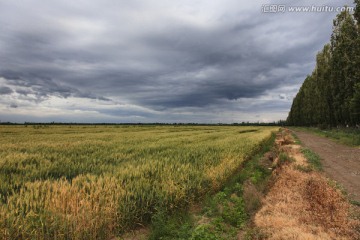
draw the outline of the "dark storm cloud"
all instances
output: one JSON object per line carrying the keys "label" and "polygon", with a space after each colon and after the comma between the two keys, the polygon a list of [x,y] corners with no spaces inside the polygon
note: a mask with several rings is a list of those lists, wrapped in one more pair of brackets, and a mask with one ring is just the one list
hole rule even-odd
{"label": "dark storm cloud", "polygon": [[9,107],[12,108],[18,108],[18,105],[14,103],[11,103]]}
{"label": "dark storm cloud", "polygon": [[18,89],[20,90],[16,90],[16,91],[18,94],[26,96],[32,93],[32,91],[28,90]]}
{"label": "dark storm cloud", "polygon": [[11,94],[13,91],[11,88],[7,87],[0,87],[0,95],[4,95]]}
{"label": "dark storm cloud", "polygon": [[[243,99],[255,101],[269,94],[285,102],[266,100],[256,105],[257,109],[283,110],[289,107],[291,100],[286,92],[277,92],[283,86],[298,86],[313,67],[315,54],[329,40],[332,20],[336,13],[299,13],[267,14],[261,13],[261,6],[272,2],[224,1],[183,1],[179,3],[163,1],[105,1],[101,3],[83,1],[41,2],[33,1],[22,3],[4,0],[0,4],[0,56],[0,76],[8,87],[0,87],[0,94],[10,94],[15,93],[30,101],[34,101],[33,96],[38,104],[50,97],[95,99],[115,103],[126,102],[141,108],[166,113],[171,110],[186,108],[234,110],[232,105],[227,103]],[[150,114],[139,109],[115,110],[98,109],[99,112],[113,116],[127,114],[155,118],[155,113]],[[289,1],[275,2],[290,5],[351,5],[351,1]]]}
{"label": "dark storm cloud", "polygon": [[[6,80],[8,84],[18,87],[25,87],[25,89],[17,89],[15,93],[26,96],[30,94],[34,94],[37,101],[41,101],[51,96],[55,96],[65,98],[71,97],[70,96],[83,98],[96,99],[106,101],[110,101],[110,99],[100,96],[98,96],[93,93],[86,91],[84,92],[77,89],[71,87],[58,84],[56,81],[50,78],[39,75],[29,74],[23,76],[12,74],[6,74],[6,73],[1,76]],[[0,95],[3,88],[3,94],[9,94],[13,92],[9,87],[0,88]]]}

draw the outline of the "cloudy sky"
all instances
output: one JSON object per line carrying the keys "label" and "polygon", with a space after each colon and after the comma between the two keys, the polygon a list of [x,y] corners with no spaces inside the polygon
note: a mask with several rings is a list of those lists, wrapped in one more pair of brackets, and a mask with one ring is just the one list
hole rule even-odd
{"label": "cloudy sky", "polygon": [[[293,98],[307,74],[312,73],[316,53],[329,41],[332,28],[332,21],[337,12],[308,12],[296,13],[287,11],[288,6],[335,6],[352,5],[352,1],[332,0],[328,1],[318,0],[299,1],[285,0],[274,1],[268,0],[130,0],[70,0],[54,1],[32,0],[0,0],[0,121],[83,122],[187,122],[226,123],[246,121],[272,121],[286,118]],[[266,13],[267,4],[286,4],[286,13]]]}

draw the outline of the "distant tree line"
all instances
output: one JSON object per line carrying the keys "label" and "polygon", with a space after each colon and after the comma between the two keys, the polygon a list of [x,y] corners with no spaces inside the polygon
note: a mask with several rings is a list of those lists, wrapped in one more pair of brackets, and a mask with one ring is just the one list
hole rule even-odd
{"label": "distant tree line", "polygon": [[13,125],[36,126],[43,127],[53,125],[57,125],[62,126],[60,125],[71,126],[82,126],[89,125],[98,126],[96,125],[103,126],[126,125],[149,126],[160,126],[164,125],[181,126],[282,126],[286,125],[286,120],[278,120],[280,121],[266,122],[251,122],[229,123],[175,123],[163,123],[159,122],[151,123],[92,123],[60,122],[26,122],[22,123],[4,122],[0,121],[0,125]]}
{"label": "distant tree line", "polygon": [[294,99],[287,121],[287,125],[314,126],[324,127],[345,126],[354,126],[360,124],[360,0],[355,0],[356,7],[353,14],[348,11],[344,11],[339,14],[333,22],[333,31],[330,42],[316,55],[316,66],[312,74],[307,76],[299,91]]}

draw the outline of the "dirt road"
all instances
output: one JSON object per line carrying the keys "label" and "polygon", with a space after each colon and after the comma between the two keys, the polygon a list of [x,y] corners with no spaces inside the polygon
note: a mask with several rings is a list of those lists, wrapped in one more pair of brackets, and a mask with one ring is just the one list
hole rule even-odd
{"label": "dirt road", "polygon": [[344,187],[349,196],[351,200],[355,200],[360,202],[360,149],[346,146],[337,143],[329,139],[305,132],[294,131],[304,146],[310,149],[321,157],[324,171],[327,176],[336,181],[342,186]]}

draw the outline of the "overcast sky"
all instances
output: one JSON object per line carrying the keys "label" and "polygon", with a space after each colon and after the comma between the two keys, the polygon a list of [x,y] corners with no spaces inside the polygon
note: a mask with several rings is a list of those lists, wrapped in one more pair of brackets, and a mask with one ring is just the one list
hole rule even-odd
{"label": "overcast sky", "polygon": [[291,6],[329,5],[334,6],[353,5],[351,1],[333,0],[329,1],[313,0],[303,1],[281,0],[277,1],[261,0],[141,0],[63,0],[59,1],[27,0],[0,0],[0,120],[18,122],[30,121],[101,122],[185,122],[226,123],[248,121],[270,121],[286,119],[292,100],[305,78],[314,69],[316,53],[330,40],[332,21],[337,12],[307,12],[263,13],[264,4],[285,4]]}

